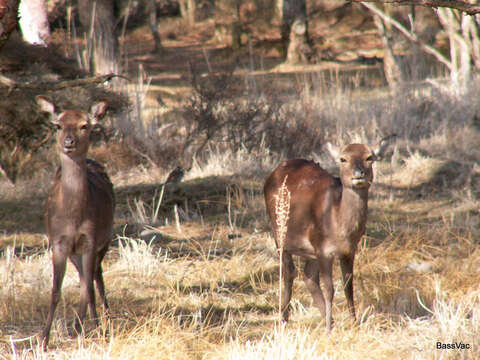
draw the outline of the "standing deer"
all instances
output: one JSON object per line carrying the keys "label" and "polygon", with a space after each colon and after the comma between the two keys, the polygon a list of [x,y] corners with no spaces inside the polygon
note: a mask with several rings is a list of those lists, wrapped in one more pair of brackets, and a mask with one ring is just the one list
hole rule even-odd
{"label": "standing deer", "polygon": [[[314,162],[301,159],[284,160],[268,177],[264,186],[264,192],[267,211],[274,230],[276,246],[280,249],[283,286],[281,297],[281,312],[284,321],[288,321],[292,286],[295,275],[295,266],[291,255],[296,255],[306,259],[304,270],[304,281],[313,298],[314,303],[321,311],[326,321],[326,326],[330,331],[332,324],[332,303],[334,292],[332,277],[332,265],[335,257],[339,257],[343,278],[343,286],[351,315],[355,318],[355,312],[353,294],[353,269],[355,252],[360,239],[365,232],[368,208],[368,192],[373,179],[372,164],[386,148],[387,136],[380,144],[378,152],[374,152],[362,144],[349,144],[340,151],[329,143],[329,149],[333,156],[340,161],[340,178],[333,177]],[[276,228],[277,220],[275,202],[283,182],[290,193],[290,208],[283,244]],[[326,299],[320,287],[320,278],[323,282]]]}
{"label": "standing deer", "polygon": [[76,331],[81,332],[88,302],[91,316],[98,327],[93,281],[95,280],[98,292],[105,308],[108,309],[102,272],[101,262],[107,251],[112,235],[113,220],[115,203],[112,183],[101,165],[87,158],[91,131],[105,112],[107,104],[103,102],[95,103],[88,112],[73,110],[67,110],[57,115],[55,105],[43,96],[38,96],[36,100],[41,110],[49,114],[51,120],[57,129],[56,143],[61,163],[48,196],[46,207],[46,229],[53,255],[53,283],[50,308],[42,337],[43,348],[46,349],[49,339],[49,335],[55,311],[60,298],[62,282],[65,274],[67,257],[71,260],[79,273],[81,292],[79,312],[75,324]]}

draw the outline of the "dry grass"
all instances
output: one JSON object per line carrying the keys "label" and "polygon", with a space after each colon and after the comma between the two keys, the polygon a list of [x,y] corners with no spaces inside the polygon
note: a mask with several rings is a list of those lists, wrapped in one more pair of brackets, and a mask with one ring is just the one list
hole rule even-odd
{"label": "dry grass", "polygon": [[[185,359],[198,358],[229,359],[385,359],[398,358],[431,359],[477,358],[479,354],[480,314],[480,294],[478,290],[480,254],[472,239],[458,238],[458,244],[447,246],[441,242],[455,239],[436,239],[441,229],[429,232],[395,231],[395,237],[371,247],[367,243],[360,249],[357,260],[356,297],[360,318],[358,324],[352,324],[343,296],[337,296],[334,311],[336,317],[335,328],[329,334],[301,284],[296,281],[291,322],[286,327],[277,323],[276,304],[277,260],[269,236],[264,234],[226,241],[220,228],[206,240],[178,239],[163,247],[131,238],[122,240],[121,245],[110,252],[105,267],[105,275],[112,312],[109,319],[104,318],[101,327],[88,334],[85,339],[69,337],[65,318],[72,318],[72,307],[78,304],[76,275],[70,267],[64,286],[64,299],[54,327],[51,350],[45,355],[30,340],[13,342],[38,333],[43,323],[48,302],[50,277],[48,253],[27,258],[18,257],[7,251],[1,259],[2,337],[1,354],[7,358],[16,354],[17,358],[76,358],[80,359],[113,358]],[[471,350],[436,350],[436,342],[461,342],[471,344]],[[414,262],[428,261],[433,266],[423,273],[417,273],[408,266]],[[340,278],[337,270],[335,276],[336,293],[342,293]],[[175,243],[183,242],[184,255],[175,254]]]}
{"label": "dry grass", "polygon": [[[152,227],[148,241],[133,237],[118,237],[105,262],[105,277],[111,308],[110,317],[102,317],[101,327],[90,331],[84,339],[70,336],[71,324],[64,319],[72,319],[79,300],[77,275],[70,265],[63,287],[63,298],[53,327],[51,350],[43,354],[31,336],[38,334],[44,322],[49,299],[51,276],[50,253],[44,249],[30,255],[13,252],[13,247],[7,247],[0,259],[1,344],[0,353],[3,358],[47,359],[108,359],[112,358],[185,359],[383,359],[474,359],[480,355],[480,293],[477,286],[480,281],[480,254],[477,241],[468,227],[458,221],[452,221],[448,215],[459,203],[440,206],[438,200],[416,205],[414,201],[387,201],[379,197],[372,205],[368,234],[359,250],[356,263],[355,293],[359,317],[357,324],[350,319],[343,295],[335,296],[335,326],[330,334],[325,330],[324,323],[300,281],[295,282],[292,319],[287,326],[277,323],[278,260],[270,233],[262,231],[255,233],[248,224],[232,229],[226,220],[215,223],[184,222],[183,232],[179,233],[174,225]],[[436,350],[437,343],[461,342],[472,347],[467,350]],[[335,267],[335,291],[342,294],[339,268]]]}
{"label": "dry grass", "polygon": [[[264,209],[262,187],[264,176],[277,162],[279,156],[262,147],[255,152],[209,149],[208,155],[195,163],[181,184],[168,184],[161,196],[164,174],[140,166],[111,174],[117,190],[116,239],[104,262],[106,289],[111,308],[108,317],[103,314],[98,329],[88,323],[85,337],[72,337],[72,321],[79,302],[78,276],[72,266],[68,267],[63,287],[63,295],[52,330],[50,350],[44,354],[35,342],[44,324],[50,297],[51,275],[50,252],[45,247],[41,220],[42,206],[46,193],[46,174],[41,172],[35,180],[21,182],[15,190],[5,185],[0,186],[2,201],[1,221],[6,235],[1,238],[0,280],[0,358],[31,359],[347,359],[480,359],[480,265],[478,205],[478,155],[476,147],[479,132],[466,120],[450,128],[443,122],[434,131],[435,117],[428,113],[416,139],[410,138],[416,120],[407,120],[393,156],[377,164],[367,232],[357,255],[354,283],[358,322],[351,321],[343,293],[339,268],[334,266],[334,326],[330,334],[301,281],[294,282],[291,321],[286,325],[278,324],[278,258]],[[377,105],[370,107],[357,102],[347,109],[348,98],[341,101],[339,95],[329,110],[327,103],[314,104],[319,110],[336,111],[340,121],[329,128],[343,143],[355,139],[372,142],[376,134],[400,127],[391,119],[385,121],[385,113],[398,118],[402,106],[386,102],[384,114]],[[468,350],[437,350],[437,342],[470,344]],[[454,112],[445,114],[451,122]]]}

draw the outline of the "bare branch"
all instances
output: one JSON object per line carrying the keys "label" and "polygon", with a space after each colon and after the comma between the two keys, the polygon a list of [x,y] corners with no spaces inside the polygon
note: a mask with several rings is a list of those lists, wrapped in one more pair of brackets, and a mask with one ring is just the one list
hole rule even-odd
{"label": "bare branch", "polygon": [[480,13],[480,4],[474,4],[467,2],[469,1],[454,0],[346,0],[352,2],[361,2],[387,3],[391,3],[401,5],[416,5],[436,8],[441,7],[449,8],[459,10],[466,13],[470,15],[474,15]]}
{"label": "bare branch", "polygon": [[450,71],[452,68],[451,62],[436,49],[423,42],[416,34],[409,31],[401,24],[399,22],[388,16],[381,10],[374,5],[369,3],[365,1],[361,1],[361,4],[367,8],[375,14],[382,18],[382,20],[389,23],[393,25],[411,41],[419,45],[425,52],[430,54],[434,56],[439,61],[445,65]]}
{"label": "bare branch", "polygon": [[10,91],[16,88],[21,88],[41,90],[47,91],[50,90],[58,90],[67,88],[72,87],[83,86],[91,84],[97,84],[106,82],[110,81],[113,77],[120,77],[129,80],[129,79],[123,76],[114,74],[110,73],[112,74],[101,75],[93,77],[82,79],[67,80],[59,82],[51,83],[43,83],[37,84],[21,83],[17,82],[2,75],[0,75],[0,86],[4,86],[10,88]]}

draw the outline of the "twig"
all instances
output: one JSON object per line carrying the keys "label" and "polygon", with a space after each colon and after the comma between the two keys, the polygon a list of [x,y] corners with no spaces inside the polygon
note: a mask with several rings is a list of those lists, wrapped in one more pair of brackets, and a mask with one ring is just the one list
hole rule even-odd
{"label": "twig", "polygon": [[391,24],[396,28],[405,36],[411,41],[417,44],[427,53],[435,57],[438,61],[442,63],[450,70],[452,69],[452,63],[436,49],[429,45],[425,43],[414,33],[412,33],[408,30],[401,24],[397,21],[389,16],[387,16],[384,12],[374,5],[369,3],[366,1],[358,1],[365,7],[381,18],[382,20]]}
{"label": "twig", "polygon": [[158,168],[158,166],[148,154],[144,153],[141,151],[137,149],[133,146],[129,146],[129,148],[148,161],[154,168]]}
{"label": "twig", "polygon": [[392,3],[400,5],[416,5],[430,7],[434,8],[441,7],[456,9],[466,13],[470,15],[474,15],[480,13],[480,5],[476,4],[469,3],[468,1],[454,0],[347,0],[350,2],[365,2],[388,3]]}

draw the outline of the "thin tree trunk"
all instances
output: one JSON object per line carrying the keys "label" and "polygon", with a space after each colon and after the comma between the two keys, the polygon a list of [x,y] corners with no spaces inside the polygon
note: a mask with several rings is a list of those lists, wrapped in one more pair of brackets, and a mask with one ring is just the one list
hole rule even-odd
{"label": "thin tree trunk", "polygon": [[194,25],[195,21],[195,17],[196,5],[195,0],[179,0],[180,9],[181,15],[186,21],[189,26],[190,26]]}
{"label": "thin tree trunk", "polygon": [[449,9],[438,9],[437,14],[442,25],[445,29],[449,38],[450,52],[450,57],[452,66],[450,70],[450,76],[452,84],[457,93],[460,94],[464,92],[470,79],[472,58],[471,54],[471,50],[468,45],[468,37],[464,37],[465,33],[463,35],[462,32],[464,23],[462,19],[465,15],[456,13],[455,10]]}
{"label": "thin tree trunk", "polygon": [[242,28],[240,14],[240,1],[235,1],[234,6],[234,14],[231,26],[231,39],[232,37],[231,45],[233,50],[238,50],[241,46],[241,36]]}
{"label": "thin tree trunk", "polygon": [[308,25],[305,0],[283,0],[282,4],[282,16],[281,35],[285,59],[287,63],[293,64],[300,63],[304,63],[308,62],[308,57],[311,51],[308,42]]}
{"label": "thin tree trunk", "polygon": [[86,61],[92,74],[120,73],[118,43],[117,37],[114,32],[115,26],[115,21],[113,7],[113,0],[78,0],[78,7],[81,22],[87,37],[87,57]]}
{"label": "thin tree trunk", "polygon": [[475,15],[471,20],[471,25],[469,30],[470,30],[472,41],[472,54],[475,67],[478,70],[480,70],[480,17],[479,15]]}
{"label": "thin tree trunk", "polygon": [[150,27],[154,41],[154,52],[159,52],[163,51],[163,48],[158,30],[157,13],[156,8],[156,4],[155,0],[149,0],[148,3],[148,7],[147,11],[149,14],[149,20]]}
{"label": "thin tree trunk", "polygon": [[384,23],[378,15],[374,15],[374,21],[376,26],[379,31],[381,37],[384,50],[384,54],[383,61],[385,77],[390,88],[394,92],[396,91],[399,85],[402,81],[402,76],[400,68],[395,58],[391,41],[391,30],[389,33]]}

